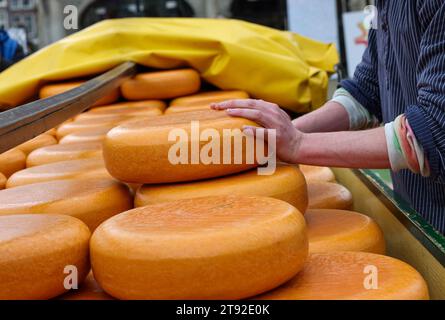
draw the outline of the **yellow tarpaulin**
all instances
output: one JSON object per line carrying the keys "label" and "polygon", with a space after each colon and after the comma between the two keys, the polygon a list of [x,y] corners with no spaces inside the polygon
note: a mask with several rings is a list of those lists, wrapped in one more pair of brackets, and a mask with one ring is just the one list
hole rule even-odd
{"label": "yellow tarpaulin", "polygon": [[290,32],[286,32],[236,20],[209,19],[159,18],[129,18],[104,21],[57,42],[39,51],[0,74],[0,105],[16,106],[32,98],[40,86],[46,82],[94,75],[105,71],[125,61],[132,61],[148,67],[166,69],[190,66],[199,71],[204,79],[222,89],[240,89],[249,92],[253,97],[277,103],[283,107],[298,112],[307,112],[323,104],[327,96],[328,73],[333,71],[335,65],[338,61],[338,55],[334,45],[320,43]]}

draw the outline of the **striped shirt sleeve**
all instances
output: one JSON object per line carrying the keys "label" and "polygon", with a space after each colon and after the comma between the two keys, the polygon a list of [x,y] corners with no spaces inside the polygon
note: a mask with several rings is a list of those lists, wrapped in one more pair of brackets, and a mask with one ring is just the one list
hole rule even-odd
{"label": "striped shirt sleeve", "polygon": [[408,106],[406,116],[412,129],[420,144],[425,151],[431,170],[431,176],[439,182],[445,182],[445,3],[441,3],[439,9],[433,8],[422,13],[429,16],[424,26],[425,30],[421,42],[421,51],[417,68],[417,87],[418,93],[416,105]]}

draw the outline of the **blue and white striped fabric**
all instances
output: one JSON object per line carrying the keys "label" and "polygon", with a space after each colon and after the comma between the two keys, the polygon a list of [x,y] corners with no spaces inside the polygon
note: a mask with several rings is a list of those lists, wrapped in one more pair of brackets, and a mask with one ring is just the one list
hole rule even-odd
{"label": "blue and white striped fabric", "polygon": [[393,121],[398,115],[405,113],[418,141],[424,149],[431,168],[432,177],[425,178],[405,170],[392,174],[396,192],[404,198],[430,223],[441,232],[445,234],[445,0],[377,0],[378,18],[378,29],[370,31],[369,46],[364,55],[361,64],[357,67],[353,79],[344,81],[340,84],[345,89],[372,113],[385,123]]}

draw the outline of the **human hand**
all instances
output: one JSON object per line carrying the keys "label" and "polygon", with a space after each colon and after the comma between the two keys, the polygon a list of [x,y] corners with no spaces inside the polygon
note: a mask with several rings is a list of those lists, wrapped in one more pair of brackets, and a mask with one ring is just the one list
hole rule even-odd
{"label": "human hand", "polygon": [[211,104],[211,108],[215,110],[225,110],[229,116],[246,118],[262,126],[262,128],[247,126],[242,129],[246,135],[251,135],[256,136],[262,133],[262,137],[267,140],[270,134],[276,137],[276,154],[279,159],[288,163],[297,163],[297,156],[304,134],[294,126],[289,115],[278,106],[278,105],[260,100],[247,99],[245,100],[231,100],[219,103]]}

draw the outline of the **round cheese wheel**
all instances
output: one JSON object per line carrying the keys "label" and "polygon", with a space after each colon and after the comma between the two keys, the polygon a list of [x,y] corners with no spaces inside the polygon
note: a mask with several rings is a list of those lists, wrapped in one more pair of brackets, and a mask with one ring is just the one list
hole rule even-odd
{"label": "round cheese wheel", "polygon": [[[85,83],[85,81],[76,81],[74,82],[69,82],[49,84],[42,87],[39,94],[41,100],[42,99],[47,98],[64,93],[65,92],[73,89]],[[118,100],[120,96],[120,92],[119,88],[113,90],[108,94],[104,96],[92,105],[95,106],[108,105]]]}
{"label": "round cheese wheel", "polygon": [[170,106],[183,106],[208,105],[212,103],[216,103],[225,101],[229,100],[240,99],[248,99],[250,98],[248,93],[244,91],[235,90],[231,91],[230,89],[226,91],[218,91],[204,92],[189,96],[183,97],[178,98],[173,100],[170,104]]}
{"label": "round cheese wheel", "polygon": [[211,109],[210,105],[209,104],[205,104],[205,105],[184,106],[172,106],[167,108],[165,112],[166,115],[170,114],[179,113],[196,111],[207,110]]}
{"label": "round cheese wheel", "polygon": [[27,167],[32,167],[56,162],[72,160],[92,158],[102,158],[102,143],[98,142],[87,142],[89,143],[84,143],[62,144],[40,148],[30,153],[27,159]]}
{"label": "round cheese wheel", "polygon": [[71,133],[63,137],[59,142],[61,144],[82,143],[97,142],[101,143],[105,140],[106,135],[114,126],[106,126],[84,131]]}
{"label": "round cheese wheel", "polygon": [[4,153],[0,154],[0,172],[8,178],[10,176],[14,173],[23,169],[26,167],[26,154],[22,151],[18,149],[12,149]]}
{"label": "round cheese wheel", "polygon": [[300,169],[305,177],[308,183],[313,182],[335,182],[336,178],[333,172],[330,168],[326,167],[311,166],[305,165],[299,165]]}
{"label": "round cheese wheel", "polygon": [[383,234],[378,225],[369,217],[355,212],[339,210],[323,209],[312,209],[307,211],[305,217],[307,226],[309,241],[309,253],[319,253],[337,251],[359,251],[380,254],[385,254],[385,242]]}
{"label": "round cheese wheel", "polygon": [[214,179],[184,183],[161,185],[147,185],[142,187],[137,191],[135,201],[135,206],[139,207],[162,202],[169,202],[174,200],[222,195],[240,195],[263,196],[279,199],[287,202],[296,207],[303,215],[306,211],[308,202],[306,182],[298,167],[293,166],[279,165],[273,175],[259,175],[256,169],[247,172]]}
{"label": "round cheese wheel", "polygon": [[[239,172],[255,167],[255,153],[254,148],[248,148],[245,137],[241,130],[244,125],[257,125],[246,119],[230,117],[223,111],[209,111],[191,112],[162,116],[124,124],[113,129],[108,133],[104,143],[104,156],[107,168],[112,175],[119,180],[131,183],[160,183],[190,181],[221,176]],[[202,142],[202,132],[214,134]],[[212,159],[206,159],[207,154],[214,152]],[[229,132],[228,138],[223,138],[223,131]],[[239,157],[239,164],[235,163],[235,155]],[[230,143],[232,148],[223,148]],[[225,160],[224,155],[229,156],[228,161]],[[195,128],[191,130],[192,120]]]}
{"label": "round cheese wheel", "polygon": [[47,146],[54,145],[58,143],[57,139],[53,136],[48,134],[42,134],[33,139],[30,140],[16,147],[18,149],[22,151],[27,155],[33,151],[40,148]]}
{"label": "round cheese wheel", "polygon": [[85,224],[77,219],[68,216],[58,215],[46,215],[28,215],[0,216],[0,300],[49,299],[57,296],[67,291],[65,285],[70,283],[69,279],[76,279],[80,282],[85,278],[89,271],[89,246],[90,232]]}
{"label": "round cheese wheel", "polygon": [[199,73],[192,69],[183,69],[179,70],[173,70],[145,73],[137,74],[134,78],[124,82],[121,87],[122,95],[128,100],[139,100],[162,99],[170,99],[195,93],[199,91],[201,84],[200,76]]}
{"label": "round cheese wheel", "polygon": [[166,103],[160,100],[145,100],[147,101],[124,102],[108,106],[106,106],[90,109],[88,112],[82,113],[76,117],[76,119],[89,118],[94,117],[115,115],[128,116],[158,116],[163,114],[166,107]]}
{"label": "round cheese wheel", "polygon": [[133,208],[132,199],[128,187],[112,179],[73,179],[71,180],[62,180],[37,183],[4,190],[0,190],[0,216],[5,215],[32,213],[63,214],[79,218],[93,231],[100,223],[119,213]]}
{"label": "round cheese wheel", "polygon": [[108,295],[99,285],[94,278],[93,274],[94,273],[90,272],[82,284],[80,285],[78,289],[72,289],[67,293],[58,298],[61,300],[78,300],[82,301],[93,300],[114,300],[114,298]]}
{"label": "round cheese wheel", "polygon": [[102,159],[96,159],[87,159],[63,161],[32,167],[15,173],[8,179],[7,188],[11,188],[30,184],[48,181],[72,179],[98,179],[105,178],[112,179],[105,167]]}
{"label": "round cheese wheel", "polygon": [[57,132],[57,136],[60,141],[64,136],[69,134],[92,130],[107,127],[113,127],[118,125],[123,122],[128,121],[135,118],[117,115],[107,115],[105,116],[96,117],[94,118],[84,119],[68,122],[58,127]]}
{"label": "round cheese wheel", "polygon": [[5,188],[7,179],[6,178],[1,172],[0,175],[0,190],[4,189]]}
{"label": "round cheese wheel", "polygon": [[334,183],[326,182],[316,182],[308,184],[309,209],[334,209],[347,210],[351,209],[353,202],[352,195],[350,191],[342,185]]}
{"label": "round cheese wheel", "polygon": [[301,270],[307,257],[308,244],[304,218],[294,207],[283,201],[264,197],[234,196],[224,196],[181,200],[138,208],[121,214],[108,220],[97,229],[91,240],[91,258],[93,271],[96,279],[103,289],[112,296],[121,299],[239,299],[249,297],[276,287],[291,278]]}
{"label": "round cheese wheel", "polygon": [[358,252],[332,252],[328,253],[311,254],[303,270],[290,281],[275,290],[260,296],[256,299],[273,300],[421,300],[429,298],[428,288],[422,276],[413,268],[404,262],[390,257],[370,253]]}

